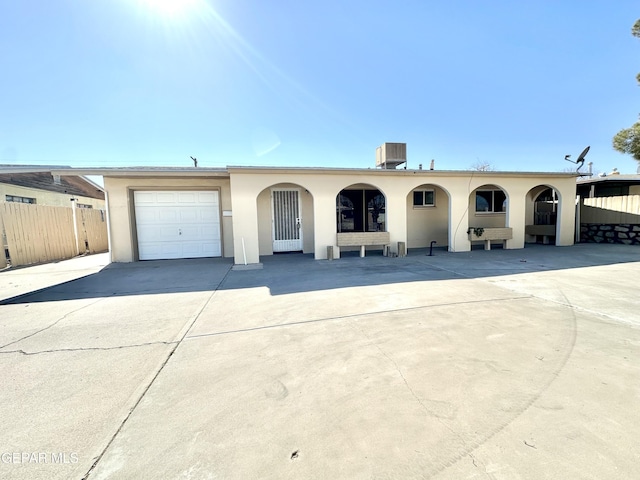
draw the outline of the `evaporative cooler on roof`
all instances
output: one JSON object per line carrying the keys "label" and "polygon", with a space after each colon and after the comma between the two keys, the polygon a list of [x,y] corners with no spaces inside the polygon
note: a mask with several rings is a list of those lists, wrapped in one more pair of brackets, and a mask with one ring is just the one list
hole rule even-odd
{"label": "evaporative cooler on roof", "polygon": [[394,169],[406,162],[407,157],[406,154],[406,143],[389,143],[387,142],[376,149],[376,168],[389,169]]}

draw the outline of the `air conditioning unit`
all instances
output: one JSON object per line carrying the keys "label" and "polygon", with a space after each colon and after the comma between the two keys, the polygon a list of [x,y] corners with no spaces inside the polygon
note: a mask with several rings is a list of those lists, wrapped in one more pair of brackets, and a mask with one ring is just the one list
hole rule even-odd
{"label": "air conditioning unit", "polygon": [[376,149],[376,168],[389,169],[395,169],[400,165],[406,163],[406,143],[389,143],[387,142]]}

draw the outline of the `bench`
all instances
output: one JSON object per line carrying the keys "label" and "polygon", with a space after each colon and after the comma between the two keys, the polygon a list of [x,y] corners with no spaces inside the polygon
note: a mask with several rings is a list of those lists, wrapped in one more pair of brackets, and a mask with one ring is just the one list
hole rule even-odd
{"label": "bench", "polygon": [[[499,228],[470,227],[468,232],[469,240],[472,241],[484,241],[484,246],[485,250],[491,250],[491,240],[499,240],[503,241],[503,248],[506,248],[506,240],[509,240],[513,238],[513,233],[512,228],[507,227]],[[479,235],[476,233],[482,233]]]}
{"label": "bench", "polygon": [[360,247],[360,256],[365,257],[365,246],[375,246],[379,245],[383,247],[390,245],[390,236],[389,232],[348,232],[344,233],[337,233],[337,247]]}
{"label": "bench", "polygon": [[525,225],[525,234],[533,236],[543,236],[543,244],[549,244],[551,238],[556,236],[556,225]]}

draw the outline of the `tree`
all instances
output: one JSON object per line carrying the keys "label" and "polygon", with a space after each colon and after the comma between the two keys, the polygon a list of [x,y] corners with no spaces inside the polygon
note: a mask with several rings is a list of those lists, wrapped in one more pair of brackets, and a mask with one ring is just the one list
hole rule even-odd
{"label": "tree", "polygon": [[[632,155],[636,161],[640,162],[640,121],[637,122],[629,128],[619,131],[613,138],[613,148],[619,152]],[[640,19],[636,21],[631,30],[632,35],[637,38],[640,38]],[[635,77],[640,85],[640,73]]]}
{"label": "tree", "polygon": [[478,159],[477,161],[470,166],[470,169],[476,171],[495,171],[495,167],[489,162]]}

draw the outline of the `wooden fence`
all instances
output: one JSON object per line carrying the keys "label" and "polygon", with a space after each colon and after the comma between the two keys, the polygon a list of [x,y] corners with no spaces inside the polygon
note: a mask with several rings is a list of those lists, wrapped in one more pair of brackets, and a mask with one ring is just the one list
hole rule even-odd
{"label": "wooden fence", "polygon": [[584,224],[640,224],[640,195],[629,195],[625,196],[617,196],[605,197],[585,198],[581,206],[580,218],[580,222]]}
{"label": "wooden fence", "polygon": [[[3,250],[7,247],[11,264],[15,266],[49,262],[73,257],[79,254],[104,252],[108,250],[107,233],[105,211],[90,209],[76,209],[77,238],[74,228],[72,208],[7,202],[0,204],[0,232],[4,232]],[[3,258],[0,254],[0,269]]]}

